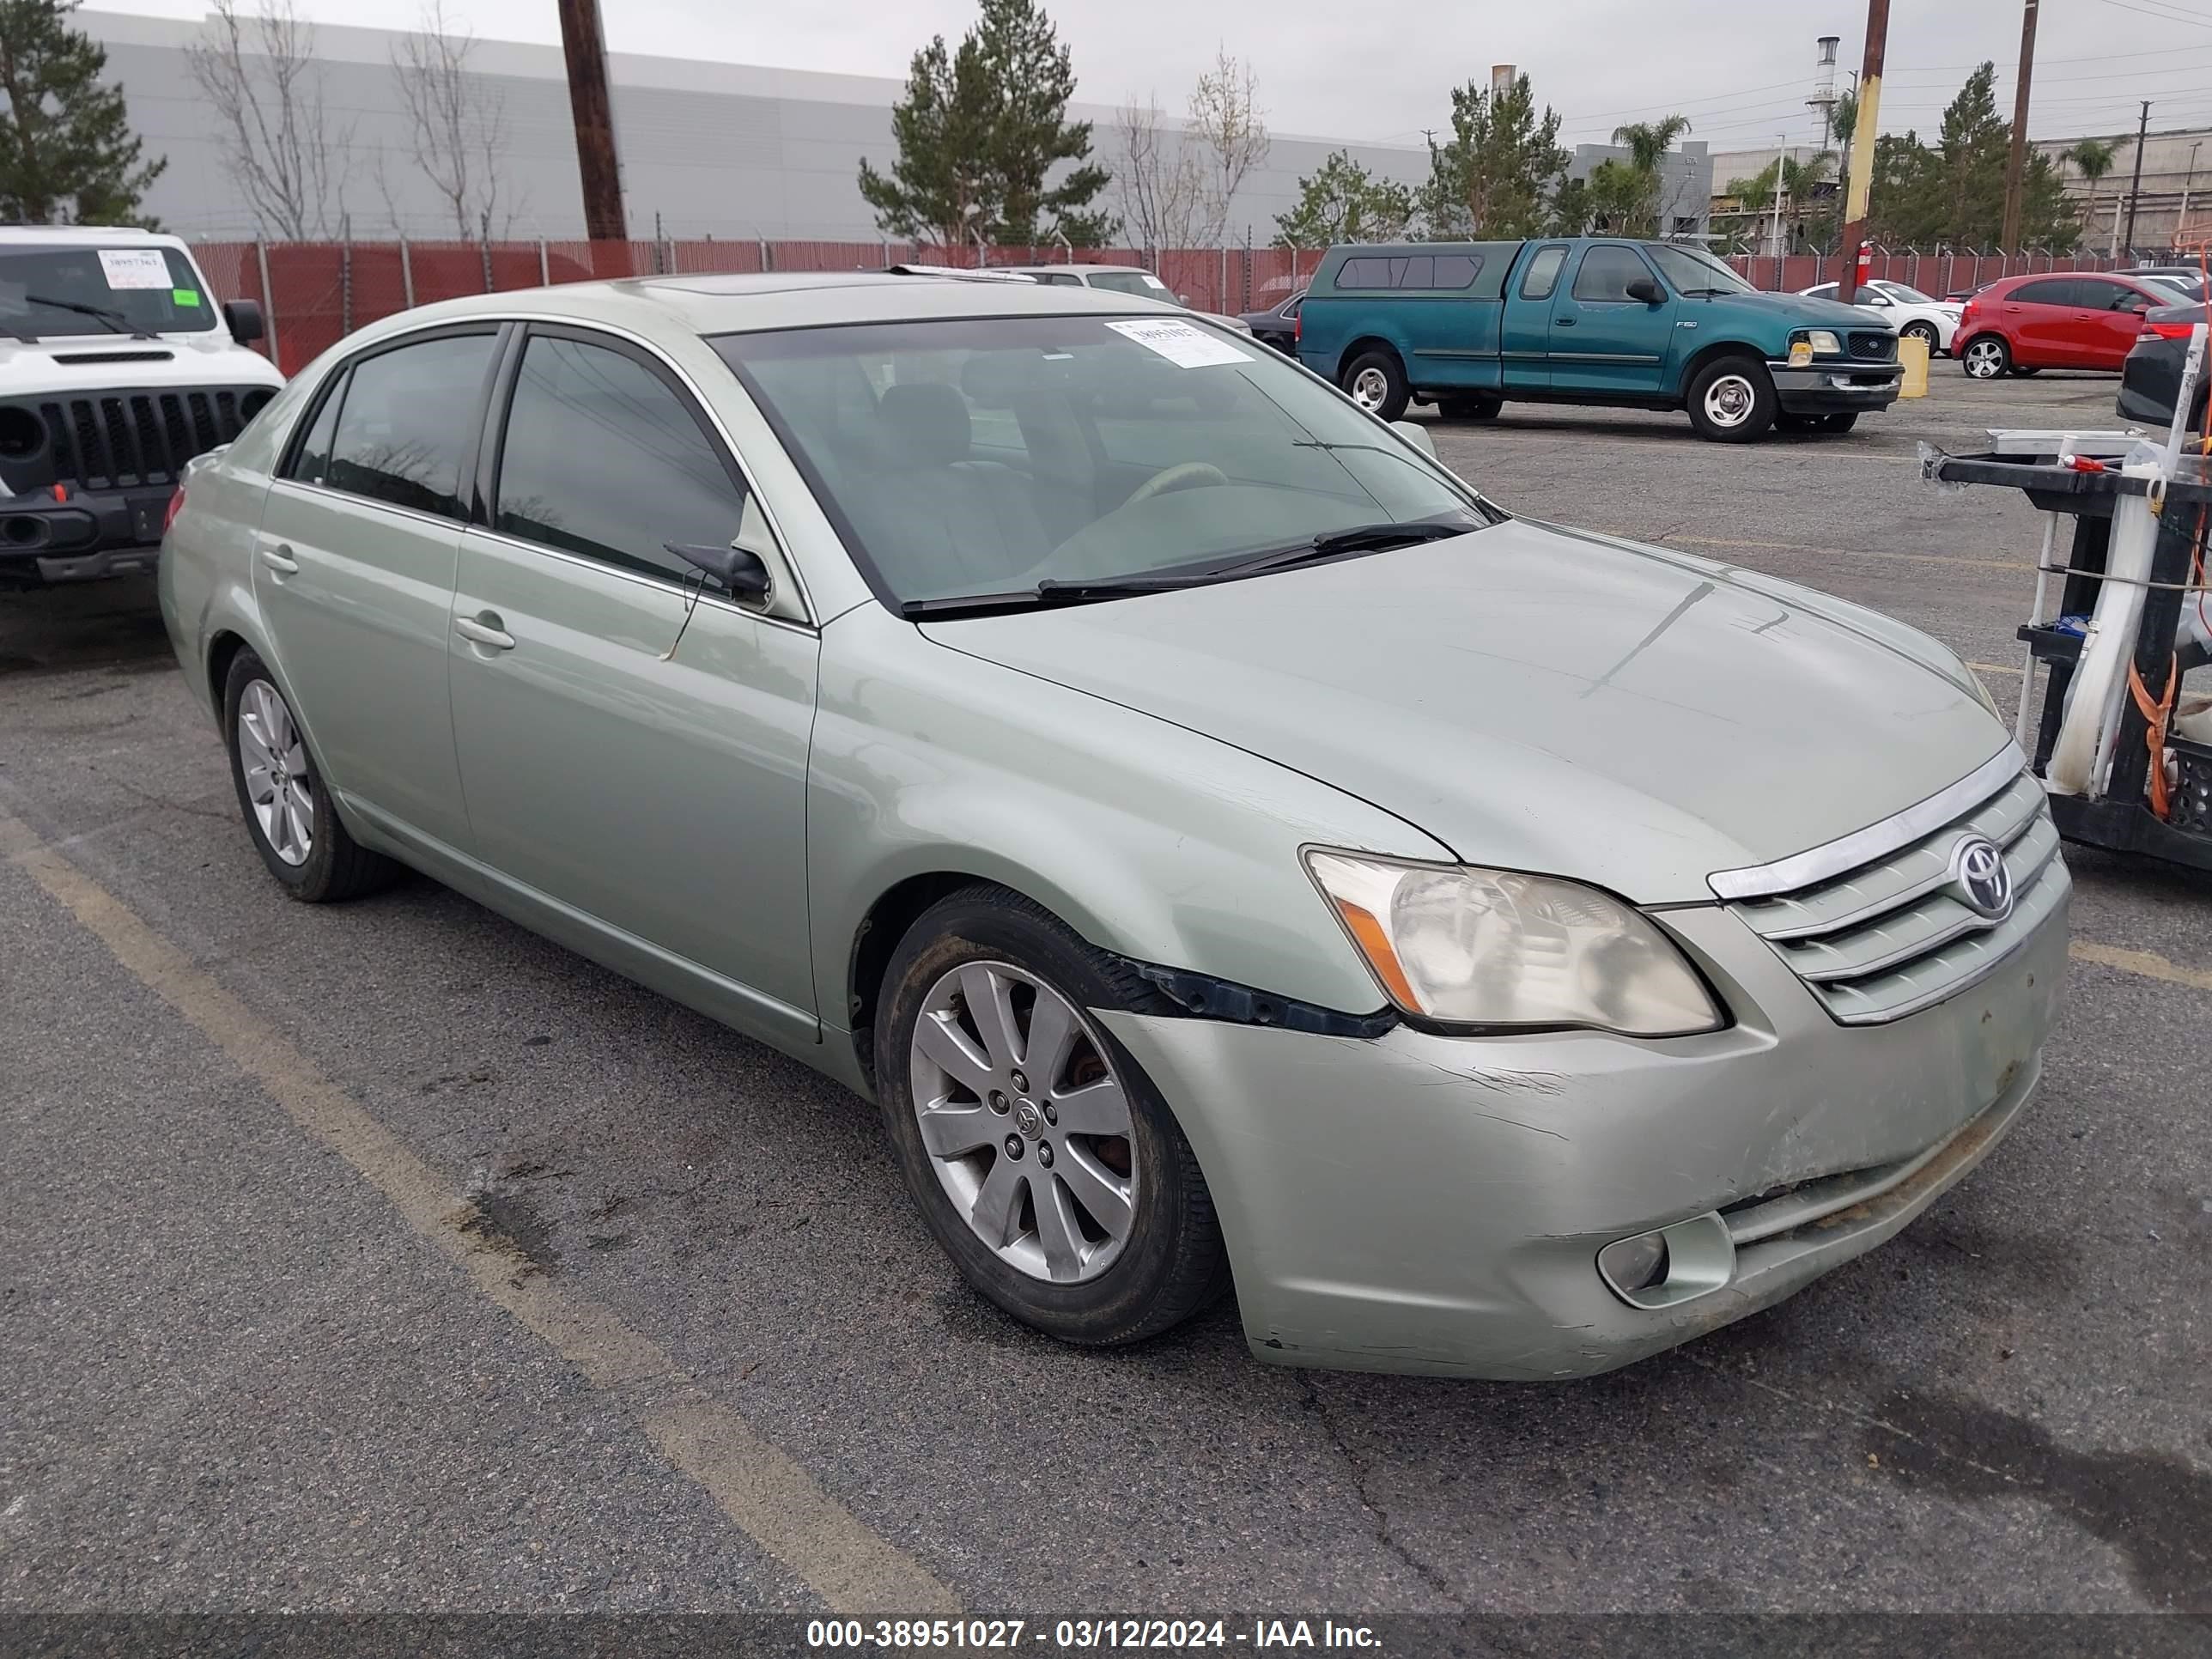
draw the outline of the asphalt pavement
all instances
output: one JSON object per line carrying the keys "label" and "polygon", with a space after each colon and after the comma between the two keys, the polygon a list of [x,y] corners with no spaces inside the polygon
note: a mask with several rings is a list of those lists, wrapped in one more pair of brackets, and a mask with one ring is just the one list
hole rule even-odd
{"label": "asphalt pavement", "polygon": [[[185,691],[143,581],[0,599],[0,1609],[459,1609],[1072,1612],[2212,1611],[2212,884],[2075,851],[2075,963],[2041,1099],[2000,1151],[1898,1239],[1766,1313],[1605,1378],[1538,1388],[1297,1371],[1255,1364],[1227,1306],[1133,1352],[1079,1352],[1028,1333],[966,1291],[911,1211],[869,1109],[804,1070],[419,879],[347,907],[295,905],[264,875],[240,823],[217,734]],[[1496,422],[1436,425],[1444,459],[1516,512],[1679,546],[1806,582],[1893,613],[1948,641],[2012,697],[2039,520],[2011,495],[1921,484],[1915,446],[1974,448],[1987,425],[2111,425],[2112,379],[2053,374],[1983,386],[1939,362],[1933,395],[1835,436],[1712,447],[1675,416],[1510,408]]]}

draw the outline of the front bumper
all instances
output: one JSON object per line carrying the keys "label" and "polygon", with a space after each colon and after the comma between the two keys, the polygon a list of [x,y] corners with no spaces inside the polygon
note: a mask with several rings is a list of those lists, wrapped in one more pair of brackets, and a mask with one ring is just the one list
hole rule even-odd
{"label": "front bumper", "polygon": [[1800,368],[1770,362],[1768,367],[1781,410],[1793,414],[1820,414],[1885,409],[1896,400],[1901,390],[1901,371],[1893,364],[1855,365],[1831,363]]}
{"label": "front bumper", "polygon": [[78,493],[58,502],[49,495],[27,495],[0,500],[0,577],[46,582],[82,580],[152,568],[158,556],[164,514],[173,490],[166,488]]}
{"label": "front bumper", "polygon": [[[2063,901],[1997,970],[1936,1007],[1879,1028],[1848,1029],[1832,1021],[1785,964],[1735,917],[1717,907],[1667,912],[1664,920],[1728,997],[1740,1023],[1703,1036],[1645,1042],[1589,1033],[1459,1039],[1401,1027],[1377,1039],[1330,1037],[1197,1019],[1101,1014],[1174,1106],[1205,1170],[1232,1260],[1248,1340],[1259,1358],[1289,1364],[1527,1380],[1582,1376],[1629,1363],[1767,1306],[1895,1233],[1974,1165],[2015,1121],[2032,1094],[2066,967],[2066,905]],[[1631,1307],[1599,1279],[1595,1257],[1608,1242],[1718,1211],[1739,1243],[1722,1287],[1663,1310]]]}

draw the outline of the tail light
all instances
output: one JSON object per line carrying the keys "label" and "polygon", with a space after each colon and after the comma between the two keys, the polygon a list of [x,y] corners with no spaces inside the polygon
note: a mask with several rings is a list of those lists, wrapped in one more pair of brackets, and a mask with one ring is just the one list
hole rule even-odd
{"label": "tail light", "polygon": [[173,491],[166,507],[162,524],[162,536],[166,538],[185,504],[186,493],[185,486],[180,483]]}
{"label": "tail light", "polygon": [[2194,321],[2150,321],[2147,319],[2143,331],[2139,336],[2139,339],[2163,338],[2176,339],[2188,339],[2195,325]]}

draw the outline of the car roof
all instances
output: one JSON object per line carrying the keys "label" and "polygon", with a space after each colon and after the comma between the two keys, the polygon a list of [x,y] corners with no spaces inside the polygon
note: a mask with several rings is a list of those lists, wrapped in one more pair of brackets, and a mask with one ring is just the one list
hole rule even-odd
{"label": "car roof", "polygon": [[1086,275],[1115,273],[1150,276],[1154,274],[1139,265],[1112,263],[1051,263],[1036,264],[1008,266],[1002,269],[1022,274],[1061,272]]}
{"label": "car roof", "polygon": [[0,225],[0,242],[16,241],[109,246],[135,242],[182,246],[180,238],[153,232],[135,227],[103,227],[25,225]]}
{"label": "car roof", "polygon": [[581,319],[641,327],[669,325],[703,336],[751,331],[909,320],[1064,314],[1192,313],[1164,302],[1085,288],[867,270],[821,272],[673,275],[570,283],[473,295],[419,307],[374,325],[377,332],[484,315]]}

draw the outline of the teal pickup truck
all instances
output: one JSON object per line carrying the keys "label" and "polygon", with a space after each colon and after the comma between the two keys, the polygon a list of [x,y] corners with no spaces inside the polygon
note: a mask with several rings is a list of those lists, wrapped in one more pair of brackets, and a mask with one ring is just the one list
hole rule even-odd
{"label": "teal pickup truck", "polygon": [[1336,246],[1323,257],[1299,313],[1298,359],[1384,419],[1397,419],[1410,401],[1435,402],[1447,416],[1491,418],[1507,399],[1686,410],[1700,436],[1720,441],[1753,441],[1771,429],[1845,433],[1863,411],[1885,410],[1900,392],[1897,333],[1864,309],[1800,295],[1758,291],[1705,250],[1685,245],[1596,239]]}

